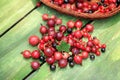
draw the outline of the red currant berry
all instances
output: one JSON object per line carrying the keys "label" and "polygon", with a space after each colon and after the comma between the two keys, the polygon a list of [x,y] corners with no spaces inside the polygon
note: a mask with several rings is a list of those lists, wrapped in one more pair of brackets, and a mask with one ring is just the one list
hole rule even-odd
{"label": "red currant berry", "polygon": [[54,14],[53,16],[52,14],[51,19],[55,20],[57,18]]}
{"label": "red currant berry", "polygon": [[54,55],[55,60],[59,60],[62,59],[62,53],[60,52],[55,52]]}
{"label": "red currant berry", "polygon": [[61,69],[62,68],[66,67],[68,63],[66,59],[62,59],[58,61],[58,65]]}
{"label": "red currant berry", "polygon": [[45,56],[50,57],[52,56],[54,52],[53,51],[50,47],[48,47],[44,49],[44,52]]}
{"label": "red currant berry", "polygon": [[36,46],[39,42],[39,37],[35,35],[31,36],[29,38],[29,44],[33,46]]}
{"label": "red currant berry", "polygon": [[64,33],[59,32],[57,33],[56,34],[56,38],[59,42],[61,40],[64,35],[62,34]]}
{"label": "red currant berry", "polygon": [[32,58],[37,59],[40,57],[40,52],[38,50],[34,50],[31,54]]}
{"label": "red currant berry", "polygon": [[82,21],[78,20],[75,22],[75,27],[77,28],[81,28],[83,24]]}
{"label": "red currant berry", "polygon": [[48,14],[43,14],[42,17],[42,19],[46,21],[47,20],[49,19]]}
{"label": "red currant berry", "polygon": [[69,28],[73,28],[75,25],[75,23],[71,20],[67,22],[67,27]]}
{"label": "red currant berry", "polygon": [[88,58],[88,52],[84,51],[80,54],[82,54],[82,58],[84,59]]}
{"label": "red currant berry", "polygon": [[82,36],[82,34],[80,30],[76,30],[78,31],[75,31],[74,36],[77,38],[81,38]]}
{"label": "red currant berry", "polygon": [[47,28],[45,26],[41,26],[40,29],[40,33],[42,34],[46,34],[47,32]]}
{"label": "red currant berry", "polygon": [[41,43],[38,45],[38,49],[43,50],[44,50],[44,45],[45,44]]}
{"label": "red currant berry", "polygon": [[56,22],[57,26],[58,25],[62,24],[62,19],[57,18],[55,22]]}
{"label": "red currant berry", "polygon": [[37,2],[36,5],[38,7],[42,6],[41,5],[41,2]]}
{"label": "red currant berry", "polygon": [[31,62],[31,67],[35,70],[36,70],[40,67],[40,63],[36,61],[32,61],[34,62]]}
{"label": "red currant berry", "polygon": [[72,54],[77,55],[75,54],[79,54],[80,50],[79,52],[79,49],[75,48],[72,49]]}
{"label": "red currant berry", "polygon": [[29,58],[31,57],[31,52],[28,50],[24,50],[22,53],[23,57],[28,59]]}
{"label": "red currant berry", "polygon": [[88,32],[92,32],[94,30],[94,26],[92,24],[88,24],[86,25],[86,29]]}
{"label": "red currant berry", "polygon": [[102,46],[102,48],[106,48],[106,44],[102,44],[101,48]]}
{"label": "red currant berry", "polygon": [[77,64],[82,64],[82,56],[75,55],[74,58],[74,62]]}
{"label": "red currant berry", "polygon": [[60,32],[65,32],[67,28],[65,27],[67,26],[61,25],[59,29]]}
{"label": "red currant berry", "polygon": [[47,56],[46,61],[48,64],[53,64],[55,61],[54,57],[48,57]]}
{"label": "red currant berry", "polygon": [[98,51],[94,54],[96,54],[96,56],[100,56],[101,52],[100,54],[100,51]]}
{"label": "red currant berry", "polygon": [[90,52],[91,50],[91,48],[87,46],[86,49],[87,52]]}
{"label": "red currant berry", "polygon": [[54,27],[55,25],[55,20],[53,19],[48,19],[47,23],[48,27]]}

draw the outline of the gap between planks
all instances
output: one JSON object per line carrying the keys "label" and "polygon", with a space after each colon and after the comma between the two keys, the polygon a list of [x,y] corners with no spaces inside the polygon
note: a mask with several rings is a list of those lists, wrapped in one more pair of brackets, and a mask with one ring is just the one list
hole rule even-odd
{"label": "gap between planks", "polygon": [[25,18],[36,9],[39,7],[35,6],[34,8],[30,10],[30,11],[17,21],[15,23],[2,33],[0,35],[0,39],[2,37],[13,28]]}

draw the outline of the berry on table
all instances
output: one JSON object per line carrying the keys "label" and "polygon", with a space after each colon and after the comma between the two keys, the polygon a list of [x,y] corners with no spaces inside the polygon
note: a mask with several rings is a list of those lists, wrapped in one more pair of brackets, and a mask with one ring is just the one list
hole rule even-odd
{"label": "berry on table", "polygon": [[31,62],[31,67],[35,70],[36,70],[40,67],[40,63],[38,61],[35,61]]}
{"label": "berry on table", "polygon": [[36,46],[39,42],[39,37],[35,35],[33,35],[29,37],[29,44],[33,46]]}
{"label": "berry on table", "polygon": [[37,59],[40,57],[40,53],[39,50],[34,50],[31,54],[32,58]]}
{"label": "berry on table", "polygon": [[31,52],[28,50],[24,50],[22,53],[23,57],[28,59],[29,58],[31,57]]}

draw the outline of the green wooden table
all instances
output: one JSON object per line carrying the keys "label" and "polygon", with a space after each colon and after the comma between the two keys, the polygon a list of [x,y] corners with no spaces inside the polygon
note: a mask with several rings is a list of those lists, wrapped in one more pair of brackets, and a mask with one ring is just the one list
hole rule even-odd
{"label": "green wooden table", "polygon": [[[119,13],[116,15],[110,18],[99,20],[94,20],[92,23],[95,27],[94,33],[92,33],[93,36],[97,36],[101,41],[102,43],[106,43],[107,45],[107,49],[106,53],[101,55],[100,57],[96,57],[96,61],[90,61],[90,59],[88,59],[83,62],[83,66],[77,65],[73,68],[72,69],[68,67],[64,69],[57,68],[56,72],[51,72],[47,64],[43,64],[39,70],[32,72],[32,70],[30,66],[30,61],[31,63],[32,59],[28,60],[24,59],[20,53],[25,49],[28,49],[33,50],[37,48],[35,47],[31,47],[28,43],[27,41],[29,36],[33,34],[37,35],[41,38],[41,34],[39,33],[39,29],[40,23],[44,23],[41,18],[42,13],[47,13],[51,15],[54,14],[63,19],[63,24],[65,24],[69,19],[75,20],[79,18],[77,18],[59,13],[52,9],[47,7],[48,6],[43,5],[39,8],[34,9],[28,16],[25,16],[28,12],[34,8],[36,3],[39,0],[1,0],[0,3],[0,36],[1,34],[0,43],[0,80],[21,80],[25,78],[25,76],[27,76],[26,80],[120,80],[120,15]],[[85,19],[81,19],[84,23],[84,25],[91,20]],[[16,25],[15,23],[23,17],[24,16],[26,17],[20,21]],[[14,23],[14,27],[10,28]],[[7,32],[4,34],[2,33]],[[31,74],[28,76],[26,75]]]}

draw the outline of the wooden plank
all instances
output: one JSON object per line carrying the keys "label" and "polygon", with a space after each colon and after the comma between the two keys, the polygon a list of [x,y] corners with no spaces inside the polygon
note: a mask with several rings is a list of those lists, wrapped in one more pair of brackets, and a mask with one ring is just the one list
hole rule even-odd
{"label": "wooden plank", "polygon": [[[54,14],[61,18],[65,18],[63,19],[63,23],[67,22],[69,19],[73,20],[77,19],[71,16],[68,16],[58,13],[52,9],[49,8],[45,6],[42,7],[34,11],[27,17],[17,25],[13,28],[5,35],[1,38],[0,39],[0,78],[3,80],[20,80],[24,78],[27,74],[31,72],[30,61],[31,63],[32,59],[31,60],[27,60],[23,59],[22,55],[19,53],[25,49],[30,49],[31,51],[38,48],[34,47],[34,48],[29,45],[27,41],[29,36],[35,34],[33,35],[38,35],[40,38],[41,36],[39,32],[39,28],[40,24],[41,23],[45,24],[44,23],[41,18],[41,17],[43,13],[47,13],[51,15]],[[89,20],[84,20],[84,25],[87,21]]]}
{"label": "wooden plank", "polygon": [[33,8],[34,8],[35,4],[34,6],[33,1],[34,3],[37,1],[33,0],[35,1],[27,0],[2,0],[0,3],[0,12],[1,10],[0,15],[0,34],[1,34],[6,30],[17,21],[22,17]]}
{"label": "wooden plank", "polygon": [[120,53],[119,55],[120,49],[120,45],[119,47],[120,41],[120,30],[119,32],[120,24],[120,14],[117,14],[117,15],[107,19],[97,20],[92,23],[95,27],[94,33],[92,33],[92,35],[98,37],[101,41],[102,43],[106,43],[107,45],[107,49],[106,53],[101,54],[101,56],[100,57],[96,57],[95,61],[91,61],[88,59],[83,62],[83,66],[77,65],[75,65],[75,67],[71,69],[68,65],[67,68],[63,69],[61,69],[57,67],[57,70],[54,72],[53,72],[49,70],[49,66],[46,64],[45,64],[36,72],[29,77],[28,80],[60,80],[94,80],[120,80],[120,67],[119,69],[120,63]]}

